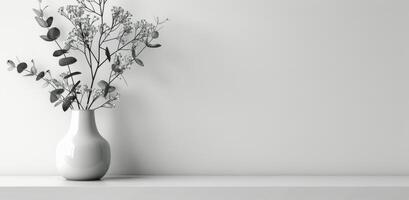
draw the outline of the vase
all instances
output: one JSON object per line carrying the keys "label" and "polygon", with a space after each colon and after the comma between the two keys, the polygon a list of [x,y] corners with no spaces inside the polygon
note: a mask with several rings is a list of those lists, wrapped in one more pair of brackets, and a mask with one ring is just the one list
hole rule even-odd
{"label": "vase", "polygon": [[56,154],[56,164],[59,174],[68,180],[85,181],[101,179],[106,173],[110,164],[110,147],[108,142],[102,137],[98,131],[95,120],[95,112],[92,110],[73,110],[72,113],[70,127],[68,132],[60,142],[57,147]]}

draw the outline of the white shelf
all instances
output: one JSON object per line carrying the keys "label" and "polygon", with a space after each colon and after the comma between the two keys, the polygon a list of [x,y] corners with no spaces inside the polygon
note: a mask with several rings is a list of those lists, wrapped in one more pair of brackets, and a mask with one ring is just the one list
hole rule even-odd
{"label": "white shelf", "polygon": [[130,176],[108,177],[100,181],[81,182],[67,181],[60,177],[54,176],[0,176],[0,199],[14,200],[26,199],[37,200],[60,199],[58,200],[105,199],[132,200],[136,199],[145,200],[164,200],[168,199],[189,200],[214,200],[265,200],[277,199],[294,200],[339,200],[343,199],[354,200],[392,200],[409,200],[409,176]]}
{"label": "white shelf", "polygon": [[61,177],[57,176],[0,176],[0,187],[251,187],[339,187],[409,187],[409,176],[123,176],[107,177],[100,181],[68,181]]}

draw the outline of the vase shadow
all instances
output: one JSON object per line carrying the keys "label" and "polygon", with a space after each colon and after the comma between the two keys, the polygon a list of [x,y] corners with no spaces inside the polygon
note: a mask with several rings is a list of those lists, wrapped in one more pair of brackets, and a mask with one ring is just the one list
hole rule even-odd
{"label": "vase shadow", "polygon": [[129,116],[126,111],[121,109],[114,112],[113,119],[113,132],[111,135],[111,145],[113,149],[111,158],[112,162],[111,168],[112,170],[110,174],[115,175],[131,175],[136,174],[138,170],[140,165],[137,159],[136,153],[138,149],[136,145],[132,142],[135,141],[138,136],[139,131],[133,126],[129,120],[124,120]]}
{"label": "vase shadow", "polygon": [[145,175],[148,168],[149,158],[152,158],[151,152],[149,151],[152,138],[155,132],[154,127],[150,121],[152,120],[152,114],[149,108],[141,97],[127,93],[127,99],[121,102],[121,107],[114,110],[109,118],[112,119],[112,124],[110,138],[112,156],[111,157],[111,169],[109,174],[112,176],[119,175]]}

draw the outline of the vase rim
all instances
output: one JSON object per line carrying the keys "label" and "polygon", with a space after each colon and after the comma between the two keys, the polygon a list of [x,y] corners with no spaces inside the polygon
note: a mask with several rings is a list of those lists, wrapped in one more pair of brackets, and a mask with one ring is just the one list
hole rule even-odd
{"label": "vase rim", "polygon": [[94,109],[85,109],[87,110],[79,109],[71,109],[71,112],[93,112],[96,110]]}

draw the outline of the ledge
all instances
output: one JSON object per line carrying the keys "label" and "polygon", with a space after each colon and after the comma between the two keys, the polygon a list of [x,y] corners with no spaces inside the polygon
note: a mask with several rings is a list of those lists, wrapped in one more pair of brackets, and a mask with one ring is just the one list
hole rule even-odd
{"label": "ledge", "polygon": [[188,200],[192,199],[205,200],[209,199],[214,200],[269,200],[273,199],[300,200],[339,200],[343,199],[354,200],[391,200],[409,199],[409,176],[126,176],[108,177],[100,181],[79,182],[73,181],[67,181],[57,176],[0,176],[0,199],[15,200],[25,199],[36,200],[46,200],[57,199],[62,200],[101,199],[108,200],[112,199],[131,200],[137,199],[148,200],[165,200],[169,199]]}
{"label": "ledge", "polygon": [[102,181],[68,181],[58,176],[0,176],[0,187],[409,187],[409,176],[113,176],[104,178]]}

